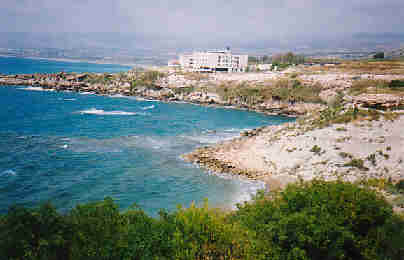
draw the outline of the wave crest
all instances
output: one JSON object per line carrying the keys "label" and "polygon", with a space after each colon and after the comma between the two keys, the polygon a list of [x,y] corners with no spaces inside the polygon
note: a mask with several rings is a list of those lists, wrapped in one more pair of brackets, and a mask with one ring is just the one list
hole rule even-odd
{"label": "wave crest", "polygon": [[155,107],[155,105],[151,105],[151,106],[142,107],[142,110],[147,110],[156,108]]}
{"label": "wave crest", "polygon": [[20,88],[18,89],[24,90],[39,91],[56,91],[53,89],[45,89],[41,87],[37,87],[29,86],[30,87]]}
{"label": "wave crest", "polygon": [[8,170],[6,170],[0,173],[0,176],[15,176],[16,174],[16,172],[14,170],[10,169]]}
{"label": "wave crest", "polygon": [[91,109],[79,111],[80,114],[85,114],[102,115],[143,115],[140,113],[133,112],[119,111],[105,111],[101,109],[91,108]]}

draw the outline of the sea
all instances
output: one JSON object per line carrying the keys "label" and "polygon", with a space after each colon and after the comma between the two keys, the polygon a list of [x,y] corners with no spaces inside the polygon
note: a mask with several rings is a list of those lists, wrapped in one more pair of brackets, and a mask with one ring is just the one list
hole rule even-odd
{"label": "sea", "polygon": [[[234,208],[236,204],[248,200],[260,189],[264,188],[264,183],[209,172],[181,159],[182,154],[190,152],[198,147],[209,145],[239,136],[241,131],[265,125],[274,125],[294,120],[286,117],[270,116],[254,112],[214,107],[208,107],[182,103],[167,103],[133,97],[88,95],[71,92],[44,91],[39,88],[19,86],[2,86],[0,93],[0,213],[5,213],[13,204],[32,208],[49,201],[60,211],[65,212],[81,203],[98,201],[108,197],[112,197],[123,211],[136,204],[151,216],[157,216],[161,209],[172,211],[179,205],[188,206],[193,202],[198,205],[207,200],[212,207]],[[112,72],[127,71],[131,68],[125,66],[4,57],[0,57],[0,73],[5,74],[27,73],[82,72]]]}

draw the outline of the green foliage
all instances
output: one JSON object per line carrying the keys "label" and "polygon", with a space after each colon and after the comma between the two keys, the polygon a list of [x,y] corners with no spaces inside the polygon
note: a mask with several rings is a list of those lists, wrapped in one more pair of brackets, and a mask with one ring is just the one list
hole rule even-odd
{"label": "green foliage", "polygon": [[362,79],[358,80],[353,81],[352,86],[349,90],[349,93],[353,95],[359,95],[363,93],[367,93],[369,88],[373,88],[373,89],[381,91],[387,88],[388,87],[388,83],[386,81],[382,80]]}
{"label": "green foliage", "polygon": [[167,76],[163,73],[158,71],[147,71],[142,74],[142,79],[145,81],[153,82],[161,78]]}
{"label": "green foliage", "polygon": [[398,118],[399,114],[394,112],[386,113],[382,113],[377,110],[373,109],[367,109],[369,110],[354,108],[350,108],[346,109],[341,106],[336,107],[329,107],[319,112],[315,119],[310,122],[315,127],[323,128],[335,124],[346,124],[355,121],[378,121],[382,116],[386,120],[390,120],[392,121]]}
{"label": "green foliage", "polygon": [[384,56],[384,52],[379,52],[374,55],[373,56],[374,59],[384,59],[385,55]]}
{"label": "green foliage", "polygon": [[316,155],[321,155],[322,153],[322,151],[325,152],[321,149],[322,148],[317,145],[314,145],[310,150],[310,152],[314,153]]}
{"label": "green foliage", "polygon": [[130,82],[131,86],[131,92],[133,92],[137,89],[142,87],[154,90],[160,90],[161,88],[160,86],[156,85],[156,81],[161,78],[166,77],[166,74],[156,71],[146,71],[141,73],[134,79]]}
{"label": "green foliage", "polygon": [[73,234],[73,227],[67,220],[56,211],[54,207],[47,203],[42,206],[38,209],[34,209],[30,210],[25,208],[17,207],[10,208],[8,214],[3,217],[0,222],[0,254],[3,259],[66,259],[66,255],[69,255],[71,241]]}
{"label": "green foliage", "polygon": [[297,55],[292,52],[286,52],[288,53],[281,54],[277,54],[272,56],[271,58],[273,65],[274,63],[277,64],[301,64],[305,62],[305,57],[301,55]]}
{"label": "green foliage", "polygon": [[282,79],[270,83],[270,85],[250,85],[244,82],[236,85],[223,84],[215,88],[215,92],[220,95],[222,99],[233,104],[242,103],[250,106],[259,104],[267,100],[273,100],[293,103],[294,102],[306,102],[317,103],[321,102],[319,95],[321,88],[318,86],[312,86],[302,85],[298,80]]}
{"label": "green foliage", "polygon": [[356,158],[352,158],[351,161],[348,162],[344,164],[344,167],[352,167],[357,168],[361,170],[367,171],[370,169],[364,166],[364,161],[361,159]]}
{"label": "green foliage", "polygon": [[320,100],[319,94],[321,91],[321,87],[314,85],[302,85],[299,81],[294,79],[295,80],[281,80],[277,81],[275,85],[272,89],[272,96],[273,98],[289,102],[304,102],[317,103],[321,103],[321,98]]}
{"label": "green foliage", "polygon": [[178,210],[170,214],[165,214],[161,215],[162,225],[169,226],[171,231],[169,239],[170,243],[170,254],[166,256],[170,259],[243,259],[246,252],[249,246],[249,242],[246,235],[246,230],[242,230],[238,224],[230,224],[226,222],[226,214],[218,210],[209,208],[206,202],[200,209],[193,204],[188,208],[179,207]]}
{"label": "green foliage", "polygon": [[402,90],[404,89],[404,80],[393,80],[390,82],[383,80],[363,79],[361,80],[357,80],[353,82],[352,86],[349,91],[350,94],[355,95],[359,95],[364,93],[379,94],[402,94]]}
{"label": "green foliage", "polygon": [[108,198],[101,202],[91,203],[84,205],[80,205],[71,211],[70,215],[70,219],[76,231],[73,239],[72,252],[73,259],[108,259],[109,256],[118,258],[120,255],[120,249],[123,245],[121,241],[121,234],[124,230],[122,225],[123,219],[119,212],[117,205],[115,205],[111,199]]}
{"label": "green foliage", "polygon": [[397,182],[395,186],[398,191],[399,192],[404,194],[404,180],[399,180],[401,181]]}
{"label": "green foliage", "polygon": [[173,88],[172,90],[173,90],[175,94],[183,94],[187,95],[193,92],[194,90],[195,92],[195,87],[191,85],[190,86],[182,87]]}
{"label": "green foliage", "polygon": [[269,193],[260,192],[251,202],[238,205],[238,211],[226,212],[208,207],[207,201],[202,207],[197,207],[193,204],[188,208],[179,207],[173,212],[160,211],[160,218],[155,219],[148,216],[139,208],[135,207],[121,213],[118,207],[109,197],[103,201],[79,205],[66,214],[59,213],[51,205],[46,204],[37,209],[11,208],[7,214],[0,216],[0,251],[1,259],[186,259],[370,259],[382,259],[401,260],[404,252],[404,218],[394,214],[390,205],[377,193],[363,184],[359,185],[339,181],[332,182],[316,181],[289,185],[285,190]]}
{"label": "green foliage", "polygon": [[344,183],[339,181],[328,183],[324,181],[312,181],[314,182],[290,185],[282,192],[273,194],[269,199],[264,194],[260,194],[253,202],[239,206],[239,210],[233,214],[233,221],[240,222],[250,230],[254,231],[254,238],[257,244],[255,253],[265,259],[400,259],[404,246],[399,241],[404,238],[403,228],[398,233],[394,233],[394,228],[402,228],[404,224],[402,219],[397,218],[393,215],[391,207],[382,197],[372,190],[348,183]]}
{"label": "green foliage", "polygon": [[261,102],[266,99],[270,98],[270,94],[269,90],[264,87],[260,86],[251,86],[245,83],[241,83],[234,86],[224,85],[224,84],[217,87],[215,90],[221,97],[224,100],[230,102],[234,104],[241,103],[248,105],[253,105]]}
{"label": "green foliage", "polygon": [[252,64],[258,63],[258,57],[252,56],[248,56],[248,62],[249,64],[254,63]]}
{"label": "green foliage", "polygon": [[344,127],[340,127],[336,128],[336,131],[346,131],[348,130]]}
{"label": "green foliage", "polygon": [[392,80],[389,84],[389,88],[393,89],[404,88],[404,80]]}

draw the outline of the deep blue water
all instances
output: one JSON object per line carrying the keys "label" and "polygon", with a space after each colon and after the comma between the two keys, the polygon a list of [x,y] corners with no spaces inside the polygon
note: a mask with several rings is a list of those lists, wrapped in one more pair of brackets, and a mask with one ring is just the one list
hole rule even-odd
{"label": "deep blue water", "polygon": [[10,57],[0,57],[0,73],[5,74],[21,74],[44,73],[71,72],[75,72],[79,73],[86,72],[94,72],[99,73],[108,72],[112,73],[113,72],[127,71],[131,69],[131,67],[112,64],[97,64],[81,62],[69,62],[55,61],[43,59],[26,59]]}
{"label": "deep blue water", "polygon": [[[100,200],[107,196],[112,197],[124,209],[135,203],[142,207],[148,214],[156,215],[159,209],[174,209],[177,204],[188,205],[193,201],[200,203],[207,197],[211,205],[229,207],[242,200],[248,199],[250,195],[263,186],[259,183],[208,174],[199,168],[180,159],[180,155],[191,151],[197,147],[237,136],[241,130],[271,124],[278,124],[292,119],[280,117],[273,117],[251,112],[217,108],[211,108],[186,104],[172,104],[150,101],[140,101],[133,98],[111,97],[62,92],[35,91],[20,87],[0,87],[0,212],[5,212],[9,206],[16,203],[28,206],[35,206],[42,202],[50,200],[61,210],[69,209],[79,203]],[[82,64],[74,63],[63,63],[65,71],[81,68]],[[102,65],[91,64],[87,71],[109,71]],[[0,63],[0,73],[19,70]],[[24,68],[24,73],[36,71],[35,62],[32,68]],[[44,65],[41,61],[41,66],[49,66],[51,72],[54,62]]]}

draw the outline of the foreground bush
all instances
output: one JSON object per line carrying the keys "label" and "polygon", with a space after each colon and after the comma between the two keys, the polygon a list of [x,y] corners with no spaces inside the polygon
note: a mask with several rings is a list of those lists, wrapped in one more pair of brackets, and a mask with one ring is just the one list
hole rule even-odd
{"label": "foreground bush", "polygon": [[161,212],[158,219],[151,218],[138,208],[133,208],[125,212],[120,212],[116,204],[110,199],[78,206],[66,214],[60,214],[51,205],[46,204],[37,209],[29,209],[14,207],[5,215],[0,217],[0,259],[191,259],[393,259],[401,260],[404,253],[404,222],[402,218],[394,214],[390,205],[375,191],[353,184],[338,182],[313,181],[313,182],[290,185],[284,191],[268,194],[260,193],[250,202],[239,206],[237,211],[226,213],[217,209],[209,208],[207,204],[199,208],[194,205],[171,212]]}
{"label": "foreground bush", "polygon": [[256,254],[264,259],[401,259],[404,254],[404,225],[403,220],[395,216],[390,205],[376,192],[366,188],[362,188],[354,184],[339,182],[314,181],[310,183],[297,184],[288,186],[284,192],[273,194],[271,199],[266,198],[263,194],[259,194],[253,203],[240,206],[238,211],[233,214],[233,221],[240,222],[249,230],[253,230],[256,234],[255,238],[258,245]]}

